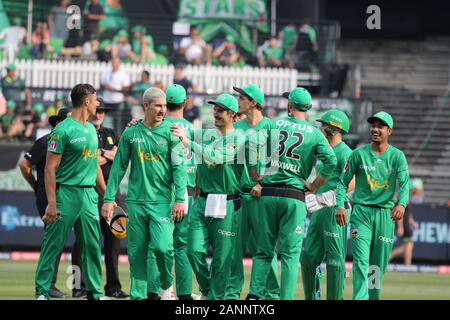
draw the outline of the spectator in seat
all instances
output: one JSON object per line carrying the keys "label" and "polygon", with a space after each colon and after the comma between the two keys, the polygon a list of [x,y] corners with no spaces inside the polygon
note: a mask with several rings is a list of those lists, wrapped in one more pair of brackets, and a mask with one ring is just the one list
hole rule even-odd
{"label": "spectator in seat", "polygon": [[277,37],[271,37],[270,42],[269,40],[268,46],[262,49],[262,54],[259,58],[259,63],[261,67],[281,67],[282,65],[283,54],[283,50]]}
{"label": "spectator in seat", "polygon": [[298,37],[298,34],[294,23],[290,23],[290,24],[286,26],[281,30],[279,34],[279,38],[282,44],[282,48],[284,53],[284,59],[283,64],[289,67],[289,68],[293,68],[294,66],[293,54],[295,51],[296,46]]}
{"label": "spectator in seat", "polygon": [[203,63],[211,64],[211,47],[205,43],[205,42],[200,36],[200,30],[194,27],[191,31],[190,37],[186,37],[181,40],[180,45],[180,54],[184,55],[187,62],[191,64],[205,64]]}
{"label": "spectator in seat", "polygon": [[131,106],[131,115],[133,119],[139,119],[139,120],[144,118],[144,112],[142,104],[142,98],[145,91],[152,86],[150,79],[150,74],[146,69],[141,73],[141,77],[140,81],[135,82],[131,84],[130,89],[130,95],[126,99],[127,103]]}
{"label": "spectator in seat", "polygon": [[0,117],[0,138],[6,138],[7,141],[11,138],[8,136],[8,132],[10,128],[14,122],[15,116],[16,103],[11,100],[7,102],[7,108],[6,113],[1,116]]}
{"label": "spectator in seat", "polygon": [[17,136],[21,139],[32,141],[34,137],[35,130],[41,123],[41,119],[40,114],[44,112],[45,110],[42,104],[36,104],[34,108],[29,107],[27,106],[23,112],[16,117],[13,123],[8,130],[7,135],[9,138],[13,138]]}
{"label": "spectator in seat", "polygon": [[25,106],[29,106],[31,108],[32,99],[30,90],[27,87],[24,80],[17,76],[17,70],[16,65],[11,63],[6,66],[7,72],[6,76],[1,79],[0,82],[1,89],[6,100],[9,101],[11,100],[15,102],[16,106],[16,113],[21,113],[24,109]]}
{"label": "spectator in seat", "polygon": [[310,19],[302,19],[302,25],[299,30],[295,53],[294,56],[294,66],[299,69],[309,69],[310,65],[316,63],[318,52],[317,34],[314,28]]}
{"label": "spectator in seat", "polygon": [[49,29],[51,36],[63,40],[63,44],[67,40],[69,33],[67,26],[67,17],[68,19],[67,10],[71,2],[70,0],[61,0],[59,6],[55,6],[52,8],[48,17],[48,23]]}
{"label": "spectator in seat", "polygon": [[104,19],[105,15],[103,6],[99,2],[99,0],[91,0],[91,2],[88,6],[87,13],[84,18],[84,39],[83,43],[89,41],[93,38],[99,39],[100,32],[99,25],[100,21]]}
{"label": "spectator in seat", "polygon": [[22,26],[22,22],[21,18],[17,17],[13,20],[14,25],[8,27],[4,29],[0,33],[0,40],[3,40],[3,42],[0,46],[5,52],[5,57],[8,62],[12,62],[15,58],[15,56],[22,47],[25,42],[27,33],[26,29]]}
{"label": "spectator in seat", "polygon": [[32,34],[32,51],[31,51],[33,59],[41,59],[43,58],[46,51],[47,51],[47,47],[50,42],[50,33],[47,28],[47,24],[44,22],[38,22],[37,25],[36,29]]}
{"label": "spectator in seat", "polygon": [[138,25],[132,29],[133,33],[133,38],[131,43],[133,51],[135,55],[135,62],[138,63],[140,62],[143,63],[154,60],[156,58],[156,54],[154,50],[154,46],[153,39],[151,35],[146,34],[146,27]]}
{"label": "spectator in seat", "polygon": [[132,48],[128,41],[128,32],[125,30],[120,30],[117,36],[118,36],[118,40],[114,45],[113,43],[112,52],[112,57],[117,57],[122,61],[126,61],[135,62],[136,60],[136,56],[132,50]]}
{"label": "spectator in seat", "polygon": [[213,58],[216,58],[220,65],[225,66],[232,66],[238,63],[238,62],[241,57],[239,51],[236,46],[234,36],[228,35],[223,43],[213,51]]}

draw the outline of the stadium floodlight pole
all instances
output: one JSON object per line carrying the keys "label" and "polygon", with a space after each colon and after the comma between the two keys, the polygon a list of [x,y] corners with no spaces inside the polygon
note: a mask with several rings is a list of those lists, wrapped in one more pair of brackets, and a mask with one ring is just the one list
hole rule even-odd
{"label": "stadium floodlight pole", "polygon": [[33,0],[29,0],[28,3],[28,8],[27,27],[27,44],[30,44],[32,40],[32,31],[33,33],[32,27],[33,9]]}

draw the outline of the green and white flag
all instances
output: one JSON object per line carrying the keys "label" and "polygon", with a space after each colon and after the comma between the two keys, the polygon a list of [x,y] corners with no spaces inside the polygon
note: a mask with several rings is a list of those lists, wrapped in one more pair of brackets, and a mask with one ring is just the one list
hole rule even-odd
{"label": "green and white flag", "polygon": [[261,32],[267,33],[269,30],[268,23],[267,0],[180,0],[179,12],[178,13],[179,22],[186,22],[199,27],[201,31],[200,36],[206,41],[210,41],[222,32],[235,38],[244,49],[250,52],[253,52],[253,46],[250,28],[255,27]]}

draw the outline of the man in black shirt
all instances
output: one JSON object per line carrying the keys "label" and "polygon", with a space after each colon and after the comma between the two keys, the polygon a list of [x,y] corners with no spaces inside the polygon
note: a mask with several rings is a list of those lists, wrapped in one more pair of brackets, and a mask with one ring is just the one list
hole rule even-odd
{"label": "man in black shirt", "polygon": [[99,40],[99,22],[105,18],[104,8],[99,2],[99,0],[92,0],[87,9],[87,13],[84,20],[85,23],[84,28],[84,33],[83,37],[85,43],[93,39]]}
{"label": "man in black shirt", "polygon": [[[35,141],[35,142],[29,151],[25,154],[24,158],[20,161],[19,166],[23,176],[32,188],[36,197],[36,206],[41,217],[45,214],[45,210],[47,206],[47,199],[44,181],[44,171],[46,162],[47,146],[47,139],[49,134],[47,134]],[[52,281],[52,285],[50,291],[50,297],[57,298],[68,298],[68,295],[56,288],[57,275],[60,258],[57,258],[55,265],[55,270]],[[67,108],[60,110],[57,115],[55,115],[49,118],[49,122],[52,127],[55,127],[59,122],[63,121],[71,110]],[[33,167],[36,167],[37,179],[34,176],[32,172]]]}
{"label": "man in black shirt", "polygon": [[[111,232],[108,224],[104,218],[100,216],[101,229],[104,239],[104,251],[106,271],[106,277],[105,296],[116,298],[129,298],[128,294],[121,290],[121,285],[119,278],[118,266],[120,250],[120,239],[116,238]],[[105,116],[105,112],[109,111],[112,109],[106,108],[102,99],[98,98],[99,104],[97,108],[95,117],[91,121],[97,130],[98,142],[98,160],[101,167],[104,179],[106,185],[117,149],[119,139],[113,129],[108,128],[101,126]],[[81,266],[80,256],[77,253],[73,262],[76,265]],[[99,197],[99,205],[99,211],[103,204],[102,197]],[[116,198],[116,203],[121,204],[120,198]],[[74,254],[79,251],[76,245],[74,249]]]}

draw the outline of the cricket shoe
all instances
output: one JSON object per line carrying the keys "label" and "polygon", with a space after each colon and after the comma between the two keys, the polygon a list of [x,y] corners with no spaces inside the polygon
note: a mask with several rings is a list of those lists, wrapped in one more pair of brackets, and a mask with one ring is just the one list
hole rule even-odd
{"label": "cricket shoe", "polygon": [[163,290],[161,290],[161,300],[175,300],[175,296],[173,288],[173,286],[172,286],[167,289]]}
{"label": "cricket shoe", "polygon": [[36,300],[49,300],[45,295],[41,295],[37,297]]}

